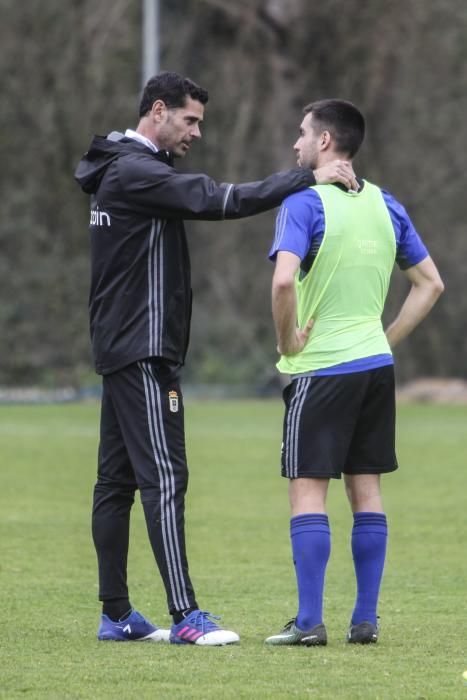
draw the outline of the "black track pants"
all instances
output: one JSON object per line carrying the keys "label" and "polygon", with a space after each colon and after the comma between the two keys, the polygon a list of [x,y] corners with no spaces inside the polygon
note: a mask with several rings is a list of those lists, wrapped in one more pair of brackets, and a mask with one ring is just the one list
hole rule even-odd
{"label": "black track pants", "polygon": [[188,479],[185,447],[183,403],[177,371],[164,360],[152,359],[133,364],[113,374],[104,376],[101,415],[101,428],[98,465],[98,477],[94,492],[92,531],[98,559],[99,575],[99,599],[104,600],[128,597],[127,578],[127,562],[130,514],[136,488],[140,491],[150,541],[166,591],[170,613],[197,606],[189,575],[185,546],[184,523],[184,500]]}

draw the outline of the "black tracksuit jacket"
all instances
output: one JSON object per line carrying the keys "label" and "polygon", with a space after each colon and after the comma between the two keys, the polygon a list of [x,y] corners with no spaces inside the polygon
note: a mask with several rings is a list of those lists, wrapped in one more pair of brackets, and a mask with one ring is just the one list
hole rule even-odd
{"label": "black tracksuit jacket", "polygon": [[311,170],[296,169],[274,174],[262,181],[236,185],[218,184],[205,174],[178,174],[165,151],[154,152],[142,143],[113,132],[109,137],[95,136],[88,151],[78,165],[75,176],[82,189],[91,196],[91,285],[89,302],[91,335],[96,371],[100,374],[110,374],[134,362],[151,357],[161,357],[183,365],[188,345],[191,312],[190,260],[183,219],[218,220],[246,217],[278,206],[287,195],[315,184]]}

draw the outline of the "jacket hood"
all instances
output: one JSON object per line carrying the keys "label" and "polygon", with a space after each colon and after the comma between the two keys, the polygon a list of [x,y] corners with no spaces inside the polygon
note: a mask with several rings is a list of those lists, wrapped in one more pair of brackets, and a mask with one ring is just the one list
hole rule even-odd
{"label": "jacket hood", "polygon": [[117,132],[113,132],[107,137],[95,135],[88,150],[84,155],[77,167],[75,173],[75,178],[84,192],[91,194],[96,193],[107,167],[122,154],[124,145],[122,142],[124,135]]}
{"label": "jacket hood", "polygon": [[[101,181],[109,165],[115,160],[124,155],[137,151],[142,151],[148,153],[149,149],[144,145],[133,139],[127,138],[122,133],[114,131],[110,133],[107,137],[96,135],[93,139],[88,150],[84,155],[77,167],[75,173],[75,178],[85,193],[89,194],[93,194],[97,192]],[[153,155],[157,158],[169,162],[171,162],[164,150]]]}

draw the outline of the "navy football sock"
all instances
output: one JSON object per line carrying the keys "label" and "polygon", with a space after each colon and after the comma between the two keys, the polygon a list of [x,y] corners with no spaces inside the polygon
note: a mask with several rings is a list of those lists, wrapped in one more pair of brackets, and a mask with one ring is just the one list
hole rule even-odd
{"label": "navy football sock", "polygon": [[175,611],[172,616],[174,624],[178,624],[192,612],[198,609],[197,604],[193,607],[189,608],[182,611]]}
{"label": "navy football sock", "polygon": [[296,623],[301,630],[308,630],[317,624],[322,623],[323,596],[325,572],[330,553],[330,531],[328,518],[326,514],[303,514],[291,518],[290,529],[293,556],[296,572],[299,608]]}
{"label": "navy football sock", "polygon": [[360,512],[354,514],[354,523],[352,533],[352,551],[357,582],[357,597],[351,621],[353,625],[366,621],[376,624],[377,618],[377,606],[380,586],[383,573],[386,552],[387,536],[387,523],[385,513]]}
{"label": "navy football sock", "polygon": [[132,610],[130,602],[128,598],[120,598],[108,600],[103,602],[103,608],[102,612],[109,617],[112,621],[116,622],[121,621],[130,614]]}

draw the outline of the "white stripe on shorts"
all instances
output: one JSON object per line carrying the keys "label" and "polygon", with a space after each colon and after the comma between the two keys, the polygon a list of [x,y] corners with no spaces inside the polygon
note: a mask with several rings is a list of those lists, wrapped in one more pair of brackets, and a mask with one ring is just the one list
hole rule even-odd
{"label": "white stripe on shorts", "polygon": [[296,387],[295,392],[288,409],[286,428],[284,463],[287,478],[297,478],[298,474],[298,443],[301,414],[309,386],[311,382],[311,378],[307,377],[296,380]]}

